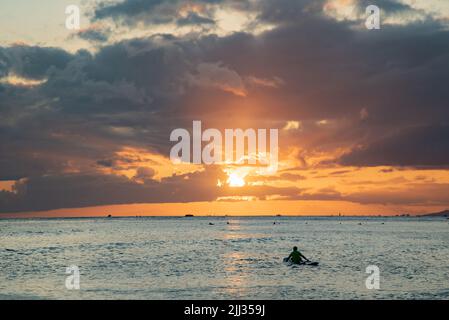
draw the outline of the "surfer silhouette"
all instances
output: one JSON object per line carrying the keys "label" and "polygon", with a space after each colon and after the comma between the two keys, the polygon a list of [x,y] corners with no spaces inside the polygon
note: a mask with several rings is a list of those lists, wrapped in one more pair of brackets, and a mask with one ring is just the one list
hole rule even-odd
{"label": "surfer silhouette", "polygon": [[287,259],[287,261],[290,261],[296,264],[299,264],[303,262],[302,258],[303,259],[306,261],[311,261],[305,257],[299,250],[298,252],[298,247],[294,246],[293,249],[293,250],[290,254]]}

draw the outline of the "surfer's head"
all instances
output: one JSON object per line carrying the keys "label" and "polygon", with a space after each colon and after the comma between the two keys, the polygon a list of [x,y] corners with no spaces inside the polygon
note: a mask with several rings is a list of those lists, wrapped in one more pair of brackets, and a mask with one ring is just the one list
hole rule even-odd
{"label": "surfer's head", "polygon": [[297,245],[296,247],[295,245],[293,248],[293,251],[297,251],[298,249]]}

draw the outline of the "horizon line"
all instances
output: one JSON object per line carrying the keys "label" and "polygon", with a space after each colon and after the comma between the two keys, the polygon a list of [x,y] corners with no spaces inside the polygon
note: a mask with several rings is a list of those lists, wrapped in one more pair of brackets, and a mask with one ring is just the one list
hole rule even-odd
{"label": "horizon line", "polygon": [[308,218],[319,217],[323,218],[327,217],[336,218],[356,218],[360,217],[367,218],[365,217],[384,218],[404,218],[408,217],[412,218],[417,217],[440,217],[433,215],[426,213],[428,214],[373,214],[351,215],[335,215],[317,214],[313,215],[303,214],[288,214],[284,215],[280,214],[274,214],[243,215],[202,215],[200,214],[196,215],[192,214],[176,215],[113,215],[107,215],[69,216],[52,216],[48,215],[42,216],[38,216],[22,214],[3,216],[0,213],[0,220],[17,219],[78,219],[101,218],[107,219],[124,218],[237,218],[243,217],[246,218],[259,218],[263,217],[266,218],[270,217],[274,218],[293,217],[304,217]]}

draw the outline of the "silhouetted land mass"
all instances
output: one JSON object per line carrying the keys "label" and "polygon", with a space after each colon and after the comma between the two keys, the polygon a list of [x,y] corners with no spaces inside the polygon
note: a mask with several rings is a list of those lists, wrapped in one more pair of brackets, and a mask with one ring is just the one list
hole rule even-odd
{"label": "silhouetted land mass", "polygon": [[449,210],[444,210],[444,211],[433,213],[425,214],[422,216],[428,216],[445,217],[449,217]]}

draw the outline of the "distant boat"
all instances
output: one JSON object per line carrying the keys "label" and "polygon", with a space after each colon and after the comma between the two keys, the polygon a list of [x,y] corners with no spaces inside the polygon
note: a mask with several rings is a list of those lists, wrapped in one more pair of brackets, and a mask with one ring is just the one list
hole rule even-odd
{"label": "distant boat", "polygon": [[194,217],[194,215],[192,214],[186,214],[185,217]]}
{"label": "distant boat", "polygon": [[112,216],[110,213],[107,217],[107,218],[111,218]]}

